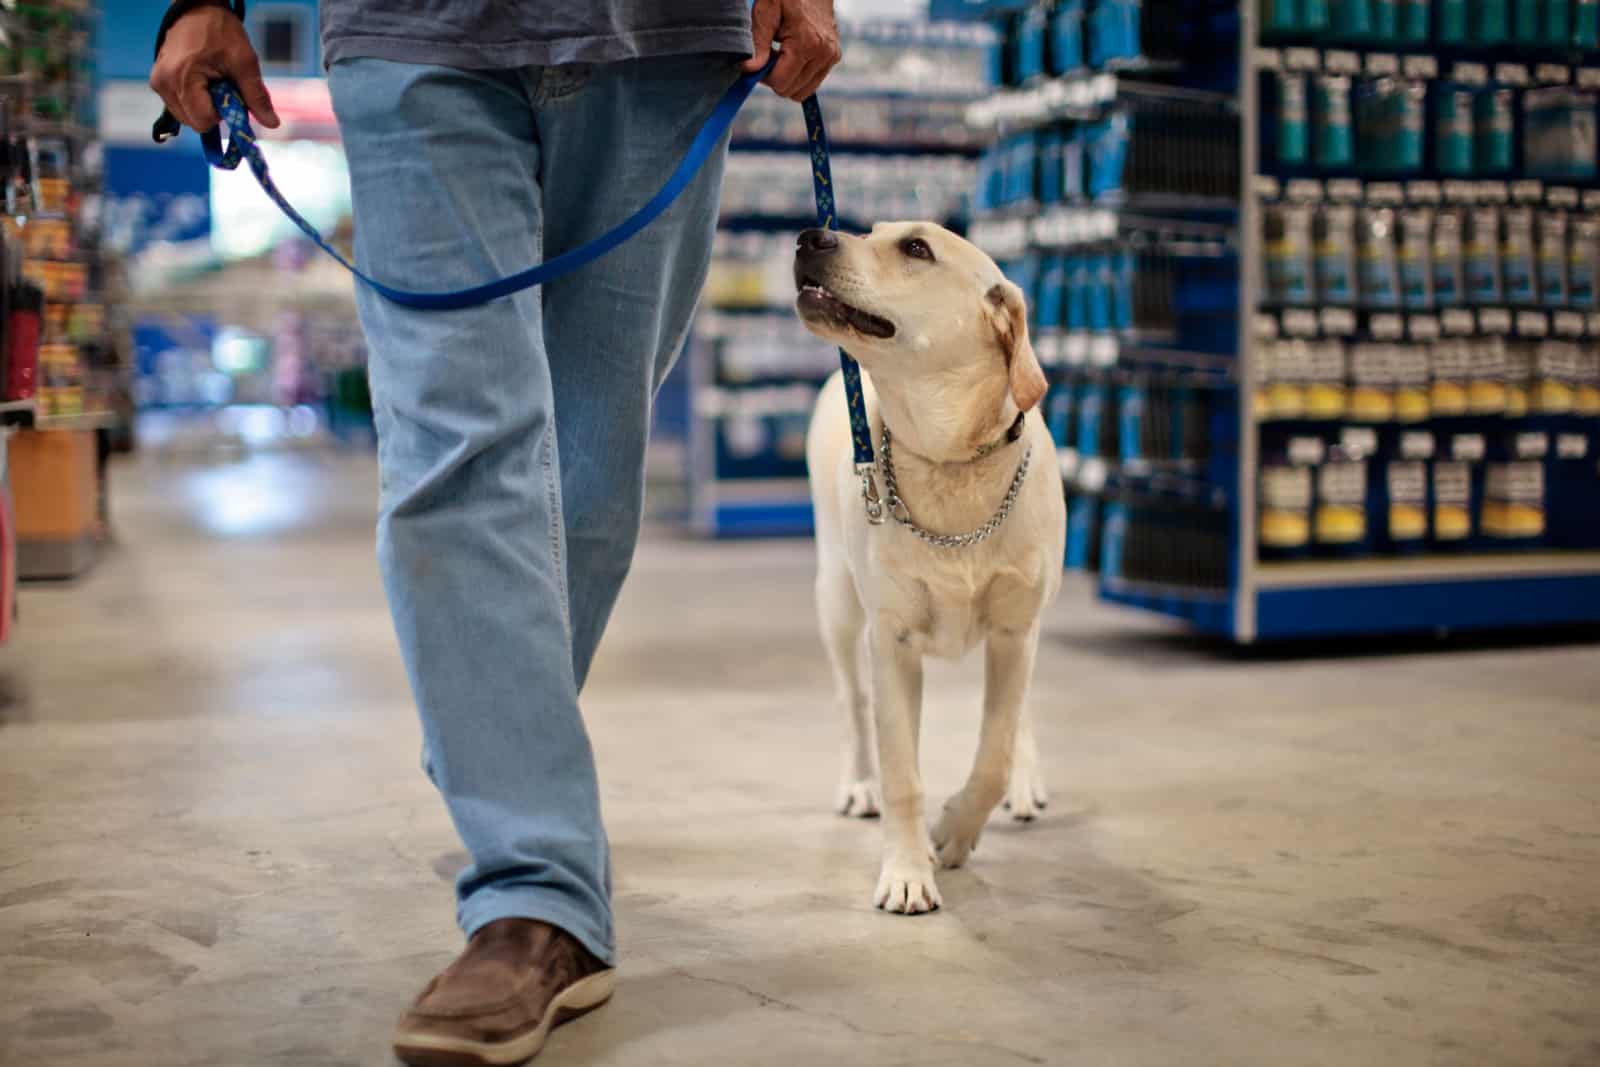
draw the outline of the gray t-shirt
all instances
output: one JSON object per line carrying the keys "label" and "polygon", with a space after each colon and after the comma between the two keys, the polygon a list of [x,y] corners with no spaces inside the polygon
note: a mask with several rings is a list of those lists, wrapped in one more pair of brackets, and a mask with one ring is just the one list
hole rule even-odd
{"label": "gray t-shirt", "polygon": [[474,69],[500,69],[523,66],[599,62],[692,53],[721,53],[748,56],[751,52],[749,0],[323,0],[320,5],[324,63],[331,64],[345,58],[364,57]]}

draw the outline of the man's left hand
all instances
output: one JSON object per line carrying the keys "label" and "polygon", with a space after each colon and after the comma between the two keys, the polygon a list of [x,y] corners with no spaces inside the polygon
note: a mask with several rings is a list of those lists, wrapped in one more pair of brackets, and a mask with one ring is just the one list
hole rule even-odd
{"label": "man's left hand", "polygon": [[799,102],[814,94],[842,56],[832,0],[757,0],[752,13],[754,55],[742,65],[746,73],[760,70],[770,58],[773,40],[781,42],[780,58],[764,81],[779,95]]}

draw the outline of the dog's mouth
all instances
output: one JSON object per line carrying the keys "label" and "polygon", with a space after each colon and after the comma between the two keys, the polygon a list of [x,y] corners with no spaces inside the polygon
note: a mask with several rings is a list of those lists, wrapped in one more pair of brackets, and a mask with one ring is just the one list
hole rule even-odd
{"label": "dog's mouth", "polygon": [[895,327],[892,322],[853,306],[841,300],[819,281],[810,276],[797,276],[798,293],[797,307],[803,317],[819,319],[848,328],[868,337],[886,339],[895,335]]}

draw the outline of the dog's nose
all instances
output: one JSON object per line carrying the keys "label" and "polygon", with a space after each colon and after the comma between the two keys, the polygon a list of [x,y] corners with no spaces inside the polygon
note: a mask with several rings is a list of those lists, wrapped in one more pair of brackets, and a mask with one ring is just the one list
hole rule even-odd
{"label": "dog's nose", "polygon": [[798,236],[797,245],[798,250],[806,252],[819,252],[830,251],[839,247],[838,235],[829,230],[818,228],[803,230]]}

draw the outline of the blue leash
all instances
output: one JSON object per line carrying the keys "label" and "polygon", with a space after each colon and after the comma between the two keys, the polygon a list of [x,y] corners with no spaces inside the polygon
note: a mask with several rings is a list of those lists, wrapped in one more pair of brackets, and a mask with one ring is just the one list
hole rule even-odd
{"label": "blue leash", "polygon": [[[318,247],[346,268],[353,276],[390,301],[417,310],[450,310],[474,307],[564,276],[612,251],[656,219],[683,192],[718,145],[744,103],[778,58],[776,53],[764,69],[739,78],[720,99],[664,186],[630,217],[597,238],[528,269],[477,286],[446,292],[416,292],[393,288],[362,272],[334,247],[287,201],[272,179],[237,88],[229,81],[212,82],[208,90],[229,136],[224,145],[220,126],[201,135],[206,160],[215,168],[232,171],[245,161],[269,199]],[[862,479],[862,491],[869,522],[881,525],[886,515],[875,484],[875,457],[857,363],[841,348],[839,352],[851,425],[855,470]],[[814,94],[802,103],[808,137],[818,227],[838,231],[826,133],[819,101]]]}

